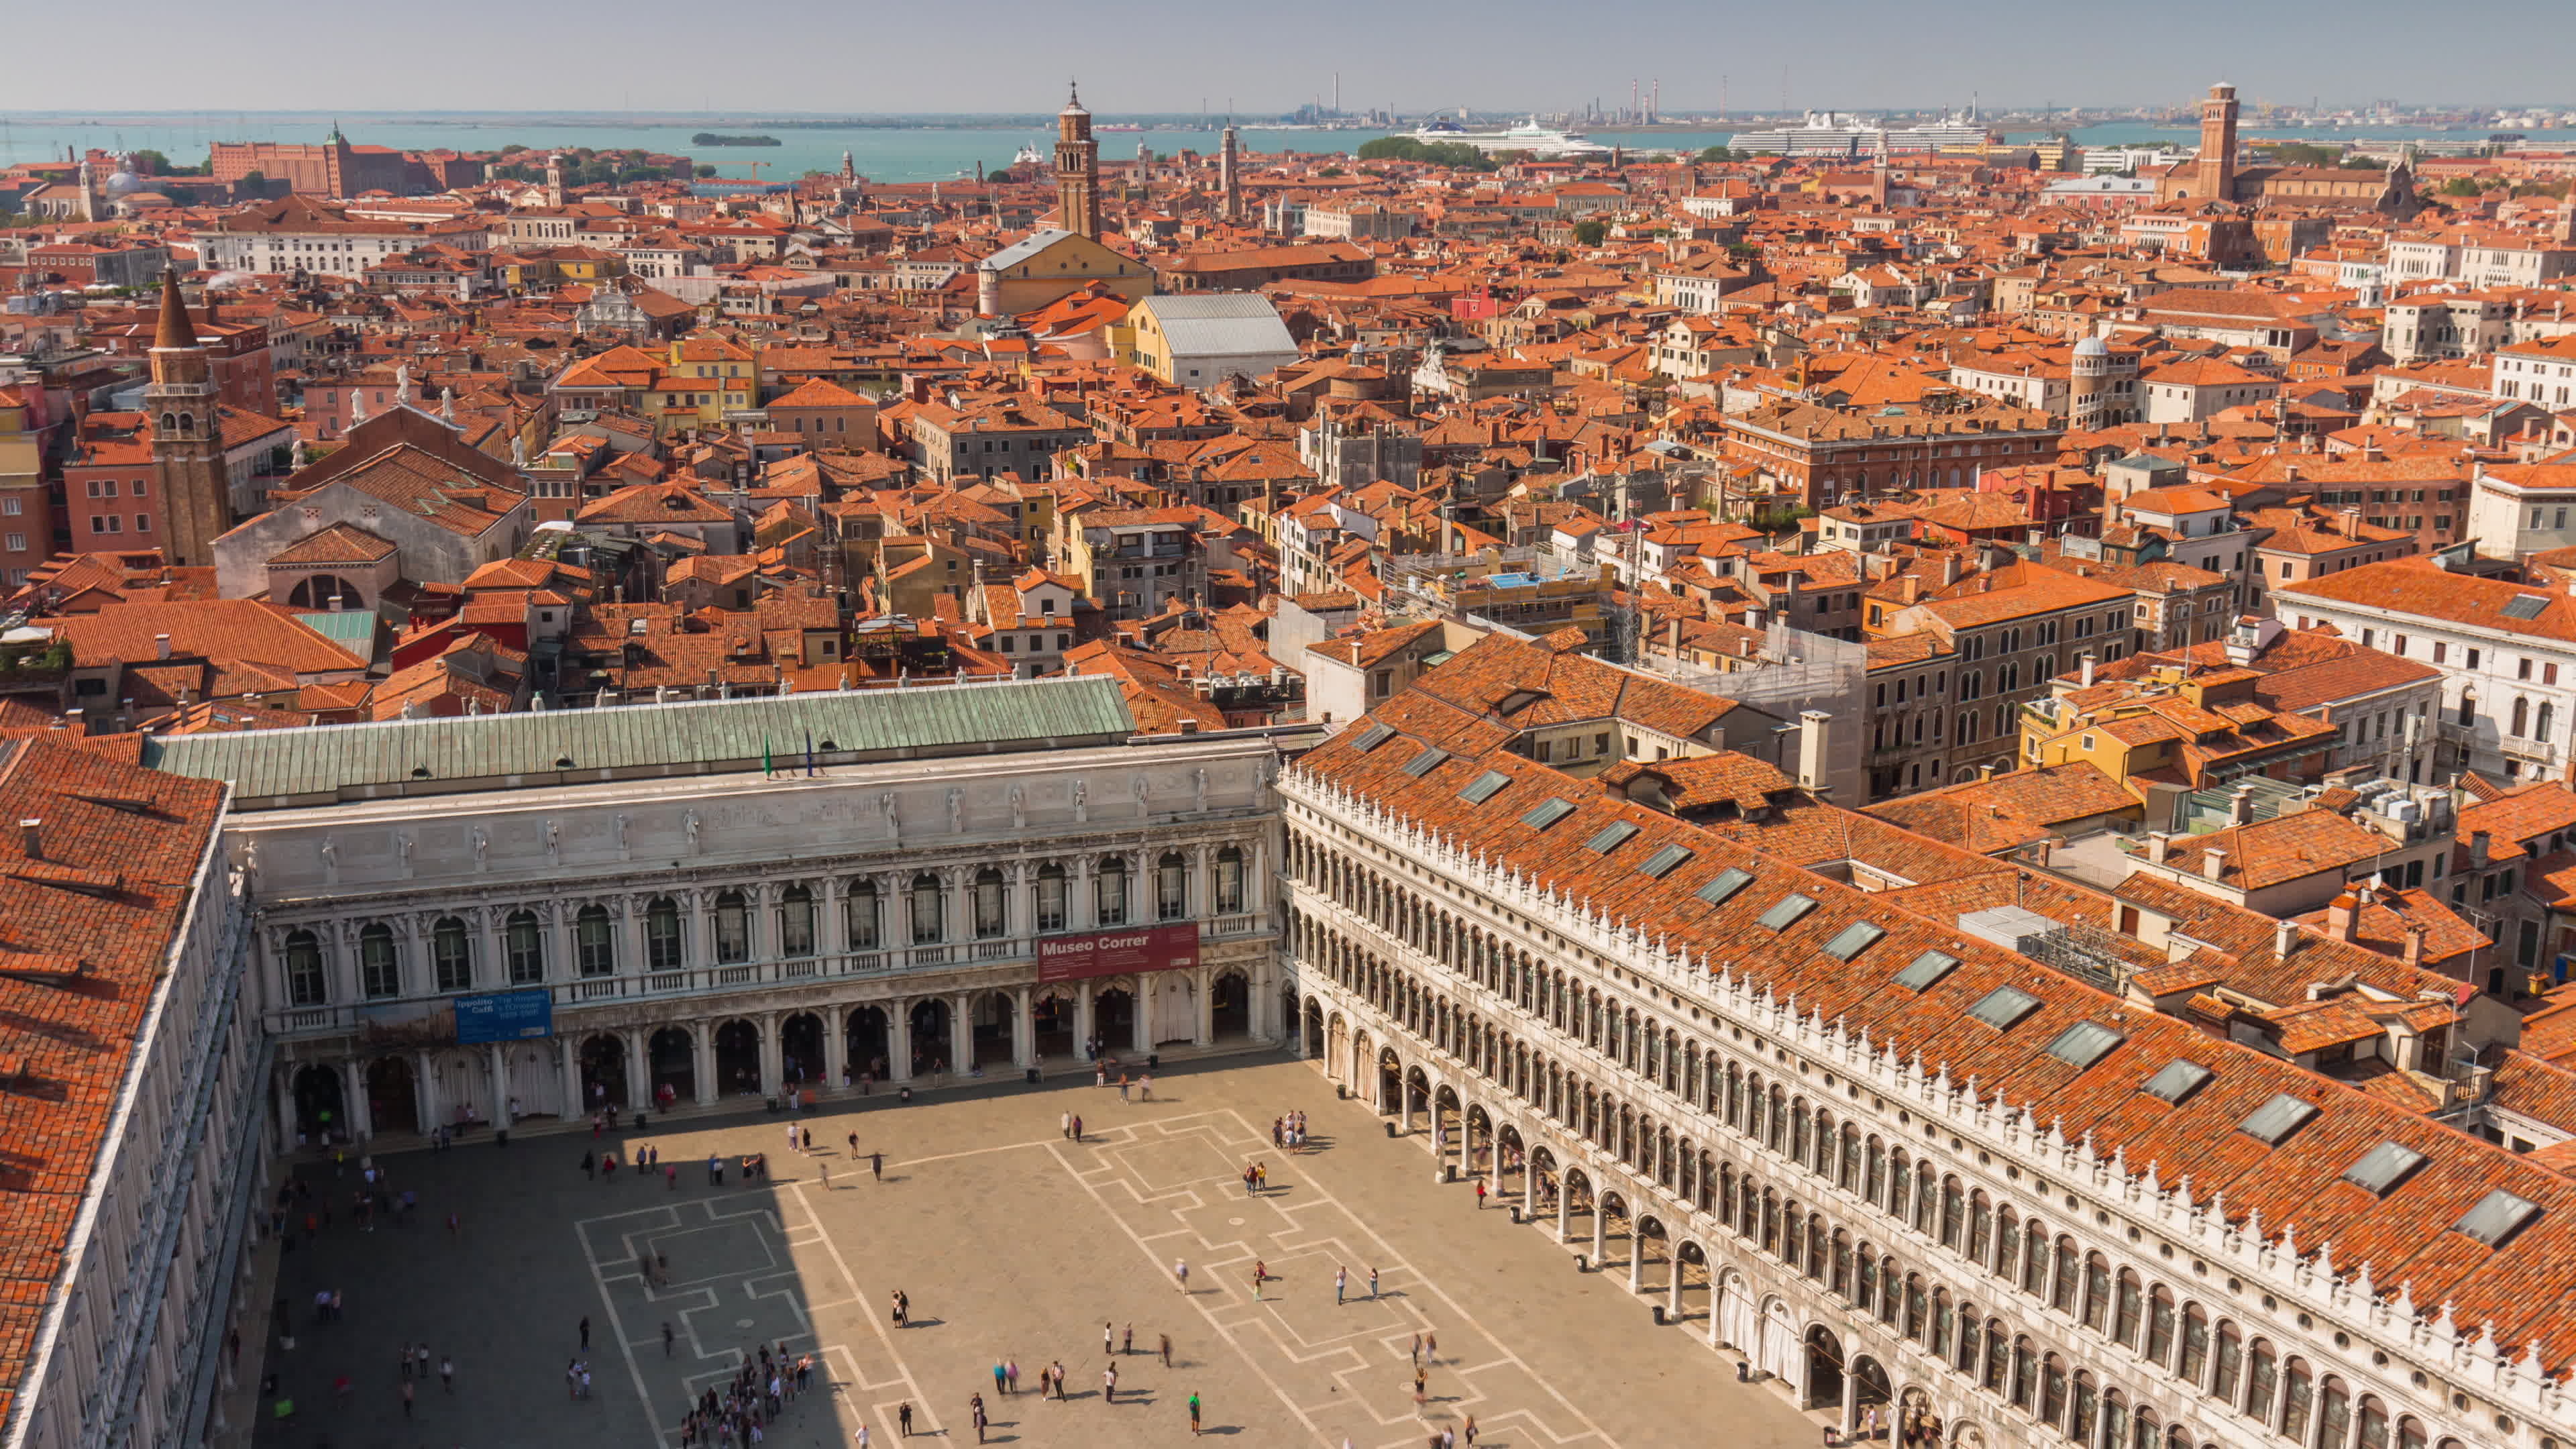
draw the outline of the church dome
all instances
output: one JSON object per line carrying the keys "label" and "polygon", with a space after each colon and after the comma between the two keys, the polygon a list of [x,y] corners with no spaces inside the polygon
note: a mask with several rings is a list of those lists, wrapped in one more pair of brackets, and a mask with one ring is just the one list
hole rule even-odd
{"label": "church dome", "polygon": [[2107,357],[2109,352],[2106,342],[2097,335],[2088,335],[2077,342],[2073,348],[2073,355],[2081,357]]}
{"label": "church dome", "polygon": [[121,169],[107,177],[103,190],[110,196],[124,196],[144,190],[148,184],[146,179],[127,169]]}

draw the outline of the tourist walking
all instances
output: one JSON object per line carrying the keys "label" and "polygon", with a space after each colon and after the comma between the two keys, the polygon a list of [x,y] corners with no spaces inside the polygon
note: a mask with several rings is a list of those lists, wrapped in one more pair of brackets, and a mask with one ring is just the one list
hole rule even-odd
{"label": "tourist walking", "polygon": [[879,1151],[871,1154],[870,1158],[873,1178],[878,1181],[882,1181],[883,1153]]}
{"label": "tourist walking", "polygon": [[1195,1391],[1187,1398],[1187,1405],[1191,1434],[1195,1437],[1199,1436],[1201,1431],[1201,1398]]}
{"label": "tourist walking", "polygon": [[1188,1290],[1189,1269],[1185,1261],[1176,1259],[1174,1268],[1177,1284],[1185,1294]]}
{"label": "tourist walking", "polygon": [[1379,1282],[1379,1269],[1372,1267],[1369,1273],[1369,1298],[1374,1301],[1380,1297]]}
{"label": "tourist walking", "polygon": [[1345,1302],[1345,1298],[1348,1279],[1347,1266],[1337,1264],[1335,1277],[1336,1299],[1337,1307]]}
{"label": "tourist walking", "polygon": [[899,1328],[907,1326],[908,1314],[908,1297],[902,1290],[896,1290],[891,1294],[892,1320],[895,1326]]}
{"label": "tourist walking", "polygon": [[1117,1365],[1113,1362],[1104,1370],[1104,1403],[1114,1404],[1118,1376]]}
{"label": "tourist walking", "polygon": [[909,1437],[913,1430],[913,1409],[907,1400],[898,1405],[899,1437]]}

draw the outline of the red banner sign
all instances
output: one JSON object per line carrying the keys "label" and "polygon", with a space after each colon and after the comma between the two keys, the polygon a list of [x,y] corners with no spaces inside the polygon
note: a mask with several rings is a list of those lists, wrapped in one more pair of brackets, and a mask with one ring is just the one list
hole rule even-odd
{"label": "red banner sign", "polygon": [[1070,936],[1041,938],[1036,942],[1041,983],[1058,982],[1144,972],[1194,968],[1198,963],[1199,930],[1195,922]]}

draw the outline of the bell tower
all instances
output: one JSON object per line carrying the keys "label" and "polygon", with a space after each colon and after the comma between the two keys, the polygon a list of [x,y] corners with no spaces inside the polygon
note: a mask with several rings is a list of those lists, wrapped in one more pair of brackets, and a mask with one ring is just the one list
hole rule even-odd
{"label": "bell tower", "polygon": [[1223,214],[1226,221],[1239,223],[1243,219],[1240,177],[1239,134],[1230,118],[1222,133],[1220,156],[1220,182]]}
{"label": "bell tower", "polygon": [[1065,230],[1095,241],[1099,238],[1099,179],[1097,142],[1093,139],[1091,115],[1079,102],[1078,87],[1073,90],[1067,105],[1059,114],[1059,135],[1054,155],[1058,196],[1059,225]]}
{"label": "bell tower", "polygon": [[2240,105],[2233,84],[2215,84],[2201,106],[2201,136],[2196,168],[2199,196],[2216,200],[2233,202]]}
{"label": "bell tower", "polygon": [[213,564],[212,540],[233,526],[220,432],[217,388],[212,379],[209,356],[194,331],[180,288],[177,268],[165,269],[156,337],[149,354],[150,382],[144,395],[161,495],[157,509],[166,523],[160,539],[173,565],[204,566]]}

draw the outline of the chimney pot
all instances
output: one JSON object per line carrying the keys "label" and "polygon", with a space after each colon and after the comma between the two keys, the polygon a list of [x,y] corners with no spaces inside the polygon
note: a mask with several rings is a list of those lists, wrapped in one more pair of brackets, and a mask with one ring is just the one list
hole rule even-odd
{"label": "chimney pot", "polygon": [[2205,879],[2215,882],[2221,879],[2227,854],[2224,849],[2209,849],[2204,852],[2202,870]]}
{"label": "chimney pot", "polygon": [[19,820],[24,855],[31,860],[42,860],[41,833],[42,819],[30,817]]}
{"label": "chimney pot", "polygon": [[156,651],[156,658],[165,661],[172,658],[172,641],[170,635],[164,633],[154,635]]}

